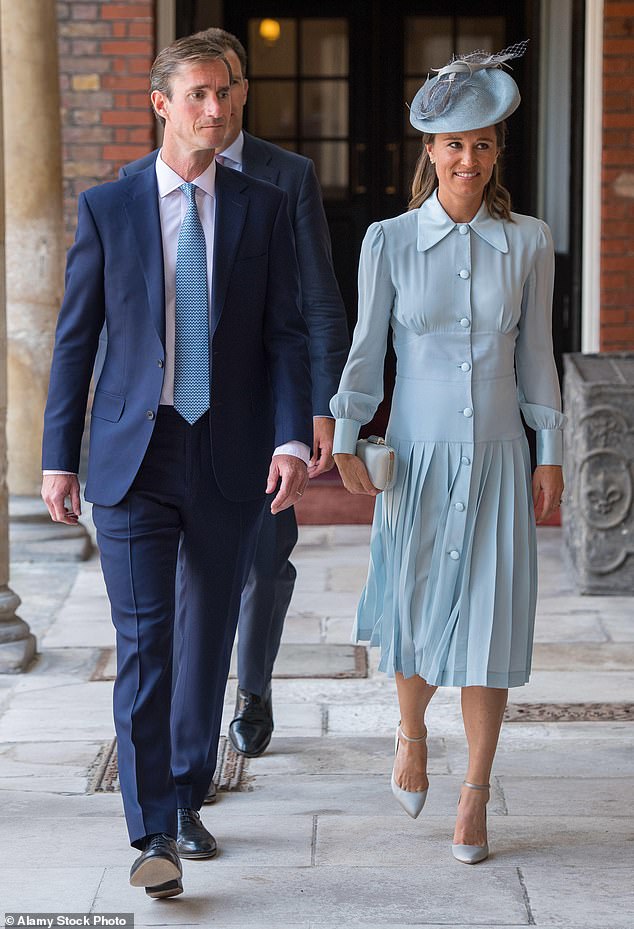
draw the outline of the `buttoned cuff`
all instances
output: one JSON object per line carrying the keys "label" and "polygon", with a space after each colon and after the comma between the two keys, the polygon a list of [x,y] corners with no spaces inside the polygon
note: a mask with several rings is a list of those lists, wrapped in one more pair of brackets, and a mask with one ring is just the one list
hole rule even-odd
{"label": "buttoned cuff", "polygon": [[544,429],[536,431],[537,444],[536,453],[538,465],[557,465],[561,466],[563,463],[563,431],[560,429]]}
{"label": "buttoned cuff", "polygon": [[333,449],[333,454],[356,454],[356,444],[361,426],[360,422],[349,419],[336,419]]}

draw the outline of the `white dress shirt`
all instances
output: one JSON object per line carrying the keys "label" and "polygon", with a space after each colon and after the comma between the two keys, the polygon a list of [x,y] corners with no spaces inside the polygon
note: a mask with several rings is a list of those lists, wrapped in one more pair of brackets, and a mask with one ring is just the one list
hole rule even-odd
{"label": "white dress shirt", "polygon": [[[174,387],[176,262],[180,229],[188,208],[188,201],[185,195],[179,188],[185,181],[163,161],[160,150],[155,165],[159,198],[159,208],[164,267],[165,313],[165,364],[163,385],[159,404],[173,406]],[[206,242],[208,296],[210,308],[212,303],[213,260],[215,228],[215,194],[216,164],[213,160],[208,168],[192,182],[196,185],[196,203]],[[308,464],[310,457],[310,449],[306,444],[296,440],[292,440],[274,449],[274,455],[288,454],[297,457]],[[241,133],[229,149],[234,150],[234,161],[237,167],[236,155],[240,158],[240,171],[243,142],[243,137]],[[70,472],[47,470],[43,474],[61,474]]]}
{"label": "white dress shirt", "polygon": [[244,135],[241,130],[235,140],[224,150],[216,156],[220,163],[235,170],[242,172],[243,168]]}

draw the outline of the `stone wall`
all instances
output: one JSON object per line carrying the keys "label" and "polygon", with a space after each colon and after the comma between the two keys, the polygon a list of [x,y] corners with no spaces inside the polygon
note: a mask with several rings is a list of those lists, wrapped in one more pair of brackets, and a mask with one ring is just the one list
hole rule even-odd
{"label": "stone wall", "polygon": [[64,190],[64,214],[67,244],[71,245],[76,221],[77,197],[82,191],[95,184],[116,178],[119,166],[150,151],[155,146],[155,121],[149,105],[148,74],[155,52],[155,0],[124,0],[100,2],[81,2],[77,0],[57,0],[61,89]]}
{"label": "stone wall", "polygon": [[603,141],[601,279],[601,351],[634,349],[634,3],[620,0],[606,0],[604,16],[604,106]]}

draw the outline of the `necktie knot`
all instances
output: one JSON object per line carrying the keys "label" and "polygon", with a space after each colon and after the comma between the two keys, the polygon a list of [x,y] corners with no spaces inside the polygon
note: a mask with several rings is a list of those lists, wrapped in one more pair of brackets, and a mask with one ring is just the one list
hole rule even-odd
{"label": "necktie knot", "polygon": [[196,185],[191,182],[184,182],[179,189],[184,193],[188,200],[190,204],[195,203],[195,199]]}

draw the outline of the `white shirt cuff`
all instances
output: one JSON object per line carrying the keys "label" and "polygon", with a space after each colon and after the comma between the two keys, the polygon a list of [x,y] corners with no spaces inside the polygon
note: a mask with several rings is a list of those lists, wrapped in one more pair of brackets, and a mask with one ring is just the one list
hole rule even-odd
{"label": "white shirt cuff", "polygon": [[42,473],[44,475],[61,475],[65,474],[70,475],[75,475],[76,477],[76,472],[65,471],[59,470],[43,470]]}
{"label": "white shirt cuff", "polygon": [[300,458],[307,466],[310,460],[310,448],[305,444],[295,440],[284,444],[276,448],[273,453],[273,456],[280,455],[289,455]]}

